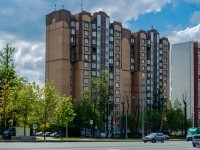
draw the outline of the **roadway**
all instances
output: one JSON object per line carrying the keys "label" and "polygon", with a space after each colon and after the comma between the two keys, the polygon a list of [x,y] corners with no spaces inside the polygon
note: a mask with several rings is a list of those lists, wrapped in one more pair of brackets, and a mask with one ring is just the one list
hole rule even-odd
{"label": "roadway", "polygon": [[191,150],[196,149],[196,148],[192,146],[192,142],[190,140],[189,142],[183,141],[166,141],[163,143],[159,142],[155,143],[147,142],[148,143],[138,142],[0,142],[0,150],[12,150],[16,149],[21,150],[134,150],[132,149],[139,150]]}

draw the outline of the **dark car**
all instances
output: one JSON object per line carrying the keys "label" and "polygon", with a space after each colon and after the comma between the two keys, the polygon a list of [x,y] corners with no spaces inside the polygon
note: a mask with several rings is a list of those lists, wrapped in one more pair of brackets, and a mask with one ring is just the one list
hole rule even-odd
{"label": "dark car", "polygon": [[170,136],[166,134],[165,135],[165,140],[170,140]]}
{"label": "dark car", "polygon": [[162,133],[152,133],[148,135],[142,138],[142,139],[144,142],[145,144],[147,141],[151,141],[152,143],[156,143],[156,141],[161,141],[163,143],[165,139],[165,135]]}
{"label": "dark car", "polygon": [[50,137],[54,137],[58,134],[60,134],[59,130],[58,132],[52,132],[54,133],[50,134]]}
{"label": "dark car", "polygon": [[60,137],[66,137],[66,133],[59,133],[54,136],[55,138]]}
{"label": "dark car", "polygon": [[192,143],[193,147],[200,146],[200,134],[195,134],[193,138],[192,139]]}

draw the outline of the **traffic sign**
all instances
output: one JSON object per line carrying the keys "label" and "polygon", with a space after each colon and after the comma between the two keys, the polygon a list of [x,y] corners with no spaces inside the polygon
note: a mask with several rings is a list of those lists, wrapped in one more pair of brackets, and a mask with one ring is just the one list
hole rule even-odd
{"label": "traffic sign", "polygon": [[34,130],[37,129],[37,124],[33,124],[33,128]]}

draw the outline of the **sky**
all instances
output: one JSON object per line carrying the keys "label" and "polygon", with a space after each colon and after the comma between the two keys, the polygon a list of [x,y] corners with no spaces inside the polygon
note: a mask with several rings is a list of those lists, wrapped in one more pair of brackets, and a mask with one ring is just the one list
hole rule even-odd
{"label": "sky", "polygon": [[35,82],[39,85],[44,85],[45,77],[45,47],[46,15],[55,10],[65,9],[71,11],[72,14],[76,14],[81,12],[81,3],[82,5],[82,10],[87,11],[93,14],[94,12],[103,11],[107,13],[110,17],[110,22],[116,21],[121,22],[123,27],[131,30],[131,32],[136,32],[140,30],[150,30],[152,27],[160,33],[160,37],[167,37],[172,45],[173,44],[189,41],[200,41],[200,0],[98,0],[100,1],[94,0],[0,0],[0,14],[1,18],[0,25],[0,51],[4,48],[7,42],[11,47],[15,48],[14,59],[15,67],[18,75],[28,78],[29,82]]}

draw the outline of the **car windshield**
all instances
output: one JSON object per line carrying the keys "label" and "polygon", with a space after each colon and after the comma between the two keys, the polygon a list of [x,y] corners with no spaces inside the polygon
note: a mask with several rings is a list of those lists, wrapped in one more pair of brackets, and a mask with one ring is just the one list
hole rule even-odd
{"label": "car windshield", "polygon": [[195,132],[190,132],[187,134],[191,135],[195,135]]}
{"label": "car windshield", "polygon": [[194,139],[200,139],[200,136],[194,136]]}
{"label": "car windshield", "polygon": [[153,133],[149,134],[149,136],[154,136],[155,134],[156,133]]}

